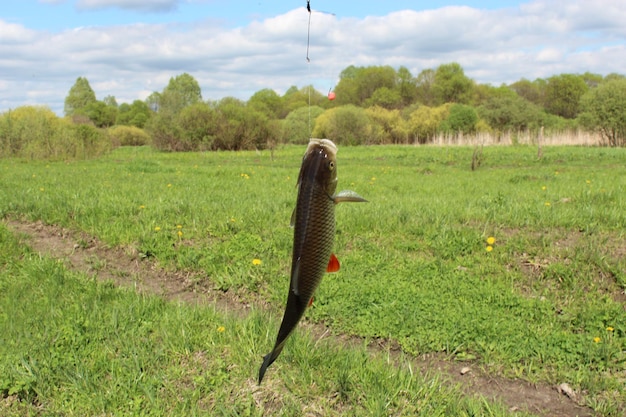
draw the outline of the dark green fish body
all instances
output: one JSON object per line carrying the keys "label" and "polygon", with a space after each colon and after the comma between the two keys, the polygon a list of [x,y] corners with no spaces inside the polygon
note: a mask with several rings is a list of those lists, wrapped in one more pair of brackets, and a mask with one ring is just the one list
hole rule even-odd
{"label": "dark green fish body", "polygon": [[303,159],[298,181],[298,195],[292,223],[294,227],[294,242],[292,256],[291,276],[286,308],[273,351],[265,356],[259,372],[259,383],[261,382],[268,366],[272,364],[282,351],[285,342],[305,312],[331,260],[335,231],[335,220],[334,211],[335,205],[341,202],[361,202],[366,200],[352,192],[346,191],[335,195],[337,183],[336,160],[337,149],[333,142],[327,139],[311,139]]}

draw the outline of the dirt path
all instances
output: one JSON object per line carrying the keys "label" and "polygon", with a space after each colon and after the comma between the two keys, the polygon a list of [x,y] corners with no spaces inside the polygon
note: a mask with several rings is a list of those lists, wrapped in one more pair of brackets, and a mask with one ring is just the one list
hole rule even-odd
{"label": "dirt path", "polygon": [[[11,220],[6,223],[10,229],[35,251],[54,258],[65,259],[70,268],[92,274],[103,280],[112,280],[119,286],[135,288],[139,292],[155,294],[170,300],[178,300],[191,303],[214,303],[230,313],[236,311],[244,314],[250,306],[231,294],[225,294],[200,285],[191,274],[174,271],[164,271],[148,260],[141,260],[136,253],[130,253],[118,248],[109,248],[90,235],[40,223],[25,223]],[[580,394],[570,392],[571,398],[560,388],[543,384],[531,384],[527,382],[496,377],[481,373],[477,364],[452,362],[436,356],[416,358],[413,364],[423,372],[438,372],[453,384],[460,384],[469,395],[481,395],[489,399],[495,399],[507,405],[512,411],[524,410],[546,417],[594,416],[592,410],[577,404],[581,401]],[[321,325],[308,326],[315,333],[322,336],[327,333]],[[372,349],[380,349],[375,345],[371,345]]]}

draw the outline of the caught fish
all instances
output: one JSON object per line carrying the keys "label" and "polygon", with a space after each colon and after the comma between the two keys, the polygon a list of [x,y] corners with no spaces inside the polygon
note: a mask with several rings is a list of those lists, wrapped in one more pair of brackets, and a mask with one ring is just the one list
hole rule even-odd
{"label": "caught fish", "polygon": [[265,356],[259,371],[259,385],[268,367],[274,362],[281,352],[287,339],[303,315],[306,309],[312,302],[314,293],[325,272],[336,272],[339,268],[339,263],[332,251],[335,232],[335,221],[334,208],[336,204],[343,202],[365,202],[366,200],[352,191],[345,191],[335,194],[337,184],[336,145],[328,139],[311,139],[304,156],[298,179],[298,195],[295,209],[292,216],[291,223],[294,228],[294,238],[290,284],[286,308],[273,350]]}

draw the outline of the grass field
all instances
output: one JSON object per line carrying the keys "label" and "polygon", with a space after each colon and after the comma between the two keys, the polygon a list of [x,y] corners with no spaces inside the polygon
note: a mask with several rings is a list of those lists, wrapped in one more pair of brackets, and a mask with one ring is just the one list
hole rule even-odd
{"label": "grass field", "polygon": [[[270,152],[159,154],[148,148],[123,148],[98,161],[64,162],[0,161],[0,217],[43,222],[79,230],[138,257],[156,261],[165,268],[197,272],[205,284],[256,305],[270,304],[243,317],[209,307],[183,305],[123,290],[66,269],[63,263],[32,254],[0,225],[0,321],[7,330],[0,338],[0,384],[7,412],[15,415],[42,414],[251,415],[296,414],[415,415],[510,415],[504,406],[464,395],[434,375],[418,375],[403,361],[390,367],[383,355],[372,355],[364,348],[341,349],[331,343],[318,343],[303,330],[297,333],[258,389],[255,380],[261,356],[271,349],[287,292],[292,233],[289,226],[302,147],[289,147]],[[472,147],[341,147],[338,156],[339,189],[352,189],[371,201],[364,205],[338,205],[336,253],[343,265],[339,273],[325,277],[307,318],[328,326],[333,333],[384,341],[400,347],[408,357],[440,352],[451,361],[466,361],[491,375],[550,384],[569,383],[599,416],[621,416],[626,410],[626,149],[545,146],[540,160],[534,147],[485,147],[481,168],[471,172]]]}

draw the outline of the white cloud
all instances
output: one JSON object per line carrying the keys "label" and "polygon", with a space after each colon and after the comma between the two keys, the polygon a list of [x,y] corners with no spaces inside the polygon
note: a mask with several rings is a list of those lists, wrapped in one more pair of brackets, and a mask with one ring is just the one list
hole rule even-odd
{"label": "white cloud", "polygon": [[175,10],[180,2],[180,0],[78,0],[76,4],[77,9],[82,10],[93,10],[111,8],[117,8],[136,11],[147,12],[165,12]]}
{"label": "white cloud", "polygon": [[[459,62],[469,76],[477,81],[496,85],[513,82],[522,78],[535,79],[562,73],[623,73],[626,66],[626,30],[621,22],[626,21],[626,9],[617,1],[559,1],[537,0],[518,7],[496,10],[481,10],[468,7],[451,7],[422,11],[398,11],[385,16],[362,18],[341,18],[327,14],[314,14],[311,23],[311,64],[305,61],[308,15],[303,7],[269,19],[256,21],[244,27],[228,29],[211,20],[203,20],[191,25],[165,24],[138,24],[115,26],[85,27],[52,33],[34,30],[0,20],[0,65],[3,81],[0,85],[0,111],[26,104],[48,104],[60,115],[64,98],[78,76],[87,76],[99,99],[112,94],[121,102],[143,99],[153,91],[162,91],[170,77],[186,72],[198,79],[205,99],[218,99],[228,95],[246,99],[261,88],[272,88],[282,93],[292,85],[302,86],[312,83],[323,92],[334,85],[341,70],[350,65],[405,65],[415,76],[423,69],[435,67],[442,63]],[[145,5],[147,1],[82,0],[83,4],[127,7]],[[174,6],[179,2],[162,0],[161,6]]]}

